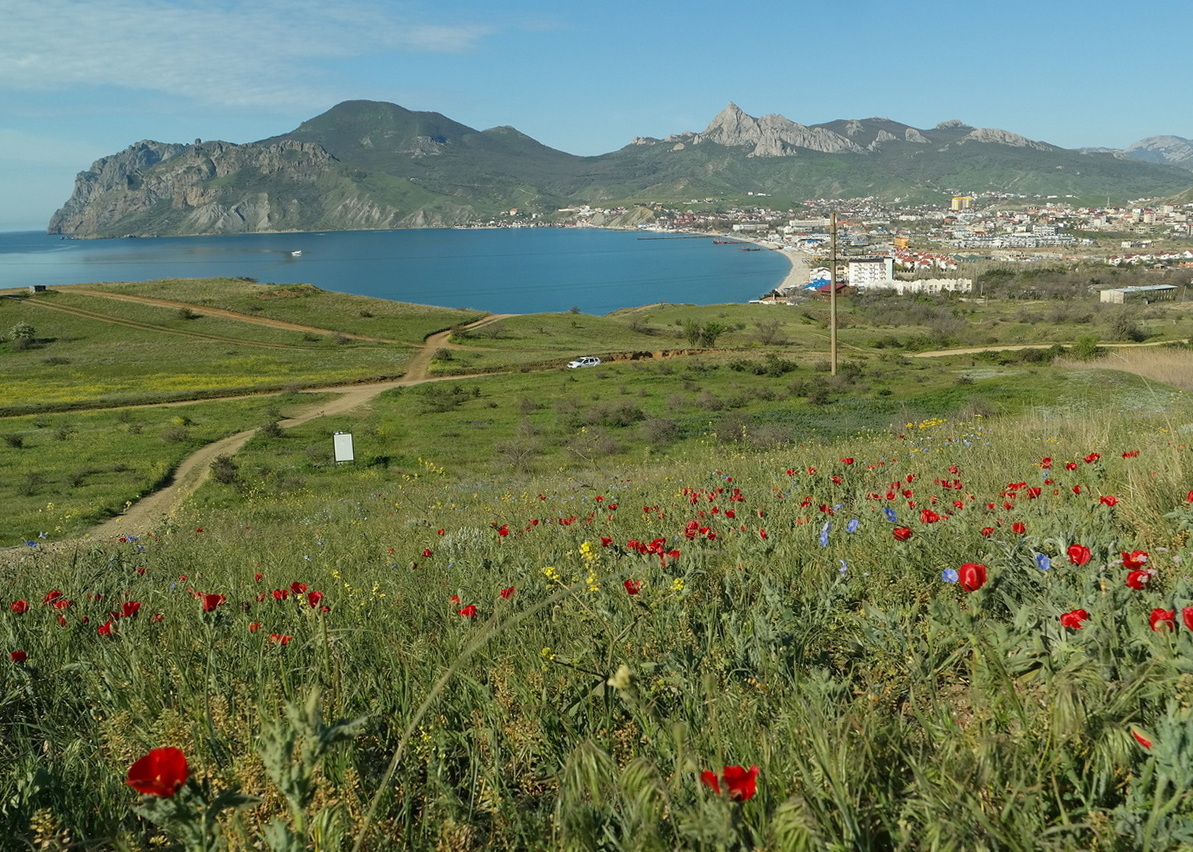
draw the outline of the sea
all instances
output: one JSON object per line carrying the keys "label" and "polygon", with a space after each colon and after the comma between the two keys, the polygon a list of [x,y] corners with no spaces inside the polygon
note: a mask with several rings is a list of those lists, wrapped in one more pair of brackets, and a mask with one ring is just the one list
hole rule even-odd
{"label": "sea", "polygon": [[248,277],[263,283],[310,283],[322,289],[403,302],[504,313],[564,312],[574,309],[597,316],[625,308],[661,303],[702,305],[741,302],[760,297],[781,283],[791,266],[786,258],[774,251],[743,251],[746,245],[715,245],[711,237],[597,229],[517,228],[350,231],[143,239],[73,240],[38,232],[0,232],[0,289],[169,278]]}

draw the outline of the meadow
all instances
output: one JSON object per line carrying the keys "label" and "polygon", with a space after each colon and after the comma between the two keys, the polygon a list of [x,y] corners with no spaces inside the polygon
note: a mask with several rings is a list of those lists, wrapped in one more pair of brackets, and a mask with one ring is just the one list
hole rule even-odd
{"label": "meadow", "polygon": [[[456,333],[452,344],[523,365],[505,374],[452,378],[386,392],[358,411],[256,436],[154,534],[101,541],[30,539],[0,553],[0,848],[83,849],[1098,849],[1181,849],[1193,844],[1193,642],[1191,414],[1189,396],[1162,377],[1188,376],[1188,347],[1163,347],[1147,379],[1104,362],[1063,362],[1049,346],[932,358],[863,342],[910,332],[858,324],[852,351],[833,375],[798,309],[769,331],[730,307],[660,307],[649,322],[567,315],[521,318],[493,336]],[[577,354],[569,328],[619,322],[625,335],[676,339],[690,322],[726,325],[717,349],[666,360],[616,361],[585,370],[523,369],[533,358]],[[32,470],[87,428],[128,439],[177,425],[178,408],[112,409],[3,418]],[[296,397],[196,403],[187,429],[217,431],[275,416]],[[357,461],[330,461],[332,431],[354,432]],[[162,459],[162,437],[134,452]]]}
{"label": "meadow", "polygon": [[[66,556],[30,549],[7,577],[0,637],[15,661],[3,666],[3,815],[13,848],[153,848],[160,833],[191,848],[251,848],[265,836],[274,848],[1169,849],[1193,842],[1188,786],[1193,600],[1187,570],[1193,510],[1187,449],[1164,418],[1107,413],[1095,418],[924,421],[890,432],[764,451],[698,447],[652,466],[597,464],[586,473],[474,478],[423,459],[421,472],[398,476],[342,465],[312,488],[200,500],[158,536],[79,547]],[[124,784],[129,767],[153,748],[183,752],[190,777],[173,798],[139,797]],[[195,836],[198,810],[227,807]],[[759,767],[752,786],[734,777],[732,767]]]}

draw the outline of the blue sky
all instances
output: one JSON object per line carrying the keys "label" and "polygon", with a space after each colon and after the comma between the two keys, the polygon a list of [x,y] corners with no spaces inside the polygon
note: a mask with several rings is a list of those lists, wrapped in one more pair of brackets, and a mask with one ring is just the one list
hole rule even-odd
{"label": "blue sky", "polygon": [[535,0],[0,0],[0,230],[40,230],[70,194],[75,173],[141,139],[188,143],[196,138],[249,142],[287,131],[345,99],[375,99],[439,113],[478,129],[508,124],[552,147],[584,156],[616,150],[634,138],[702,129],[731,100],[752,116],[776,112],[801,123],[882,116],[923,128],[954,118],[1069,147],[1122,147],[1153,134],[1193,137],[1187,46],[1193,13],[1189,0],[1156,0],[1140,7],[1107,0],[1006,0],[989,3],[935,0],[825,2],[757,0],[753,3]]}

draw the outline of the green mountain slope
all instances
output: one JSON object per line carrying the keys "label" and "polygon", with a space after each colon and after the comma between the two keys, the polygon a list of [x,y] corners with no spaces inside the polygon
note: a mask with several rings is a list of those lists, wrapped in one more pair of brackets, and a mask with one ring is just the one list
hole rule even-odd
{"label": "green mountain slope", "polygon": [[50,222],[49,231],[86,237],[445,226],[482,222],[512,208],[543,214],[573,204],[608,206],[654,201],[666,203],[710,196],[732,200],[763,192],[780,207],[814,197],[863,197],[926,202],[948,194],[999,191],[1030,196],[1071,196],[1102,200],[1174,195],[1190,188],[1193,178],[1187,170],[1098,153],[1067,150],[998,130],[976,129],[955,120],[924,131],[887,119],[843,120],[807,127],[775,115],[755,119],[731,104],[702,132],[642,140],[605,155],[581,158],[546,146],[508,126],[479,131],[434,112],[417,112],[383,102],[347,101],[281,135],[243,145],[212,141],[185,145],[145,141],[98,161],[77,177],[74,194]]}

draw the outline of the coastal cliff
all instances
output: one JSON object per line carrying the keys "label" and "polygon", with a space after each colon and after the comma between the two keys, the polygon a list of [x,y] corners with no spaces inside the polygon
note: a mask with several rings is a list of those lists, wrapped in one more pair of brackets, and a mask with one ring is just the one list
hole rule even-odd
{"label": "coastal cliff", "polygon": [[77,176],[73,195],[49,222],[49,232],[85,236],[184,234],[227,234],[305,229],[309,227],[360,228],[401,227],[404,218],[395,207],[379,204],[345,182],[341,164],[318,144],[287,140],[239,145],[220,141],[171,144],[146,140],[98,161]]}

